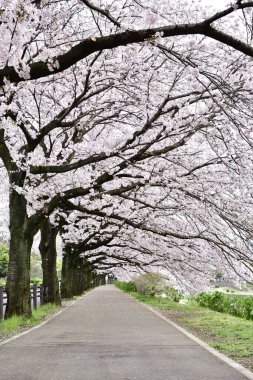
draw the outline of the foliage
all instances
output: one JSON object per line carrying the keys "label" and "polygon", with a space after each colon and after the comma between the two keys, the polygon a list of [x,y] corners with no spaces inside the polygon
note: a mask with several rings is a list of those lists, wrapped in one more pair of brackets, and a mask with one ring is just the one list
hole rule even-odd
{"label": "foliage", "polygon": [[26,323],[33,325],[41,321],[55,312],[59,309],[59,306],[49,303],[44,305],[43,305],[35,310],[34,308],[32,312],[32,317],[26,320]]}
{"label": "foliage", "polygon": [[41,258],[40,254],[39,254],[34,251],[32,251],[31,254],[31,264],[30,276],[33,277],[42,278],[43,275],[42,270]]}
{"label": "foliage", "polygon": [[8,266],[8,246],[5,244],[0,242],[0,278],[4,278],[7,276]]}
{"label": "foliage", "polygon": [[229,296],[217,291],[212,293],[207,293],[203,292],[199,294],[196,298],[197,301],[200,306],[209,308],[209,309],[224,313],[232,314],[232,315],[240,317],[247,319],[253,319],[253,297],[233,296]]}
{"label": "foliage", "polygon": [[0,321],[0,336],[1,338],[11,336],[9,335],[14,335],[14,334],[19,332],[24,320],[22,317],[16,315],[6,320]]}
{"label": "foliage", "polygon": [[8,319],[0,321],[0,339],[9,337],[18,333],[43,321],[47,317],[51,315],[57,311],[59,307],[53,304],[46,304],[36,309],[37,310],[33,309],[32,313],[32,317],[28,318],[24,318],[20,316],[14,316]]}
{"label": "foliage", "polygon": [[62,268],[62,260],[58,258],[57,259],[56,264],[56,268],[57,272],[58,280],[61,280]]}
{"label": "foliage", "polygon": [[148,273],[142,274],[133,280],[134,283],[136,287],[137,292],[141,294],[153,296],[153,297],[158,294],[160,294],[164,291],[165,285],[162,275],[159,273],[155,273],[152,272]]}
{"label": "foliage", "polygon": [[180,291],[172,287],[166,286],[165,285],[161,275],[158,273],[147,273],[136,278],[132,281],[127,282],[123,281],[115,281],[114,283],[117,287],[126,292],[130,293],[134,292],[138,292],[139,294],[154,297],[154,295],[158,295],[162,293],[166,294],[166,298],[171,300],[175,302],[179,302],[179,300],[183,298],[183,293]]}
{"label": "foliage", "polygon": [[[91,243],[88,248],[81,246],[76,254],[86,252],[88,257],[98,256],[98,265],[110,268],[111,262],[120,269],[136,265],[151,271],[153,264],[167,268],[188,285],[197,283],[196,274],[228,256],[247,265],[242,259],[252,254],[244,240],[253,230],[251,196],[253,173],[251,169],[252,141],[252,86],[251,81],[252,61],[242,54],[253,56],[252,48],[246,43],[250,30],[251,4],[246,5],[240,2],[218,14],[210,7],[205,7],[196,2],[181,0],[161,1],[157,13],[157,1],[151,0],[147,3],[129,0],[127,7],[124,0],[108,2],[103,0],[94,8],[89,2],[73,1],[42,2],[11,0],[1,5],[0,34],[2,38],[2,47],[0,55],[1,119],[0,140],[1,176],[7,181],[1,194],[13,193],[9,203],[12,247],[27,246],[47,217],[59,228],[63,222],[66,241]],[[29,265],[20,269],[14,252],[10,252],[10,263],[20,282],[26,281]],[[160,293],[159,284],[148,286],[143,278],[139,290],[151,294]],[[238,23],[240,43],[230,33],[234,24]],[[102,257],[98,242],[107,247],[107,254]],[[10,277],[10,291],[15,292],[15,278]],[[23,258],[31,252],[19,251]],[[30,303],[16,300],[23,307]],[[241,11],[246,7],[244,18],[240,18]],[[189,267],[198,269],[189,275]],[[210,55],[210,37],[213,41]],[[236,234],[237,238],[226,239]],[[32,276],[40,276],[32,271]],[[222,33],[216,31],[221,27]]]}
{"label": "foliage", "polygon": [[164,294],[165,292],[167,298],[170,299],[175,302],[179,302],[183,297],[183,293],[179,290],[172,287],[166,287],[164,291]]}
{"label": "foliage", "polygon": [[[31,264],[31,269],[30,271],[31,275],[30,282],[33,283],[41,283],[42,273],[41,262],[40,255],[39,255],[33,251],[32,250],[31,257],[31,261],[30,266]],[[0,242],[0,278],[4,278],[7,276],[8,266],[8,262],[9,258],[8,254],[9,248],[7,244],[3,243]]]}
{"label": "foliage", "polygon": [[116,286],[120,289],[126,292],[134,292],[136,291],[136,287],[134,282],[130,281],[128,282],[116,280],[117,281],[114,281],[115,286]]}
{"label": "foliage", "polygon": [[152,297],[135,293],[131,293],[131,295],[140,301],[159,309],[163,310],[169,317],[171,319],[195,335],[206,341],[209,345],[215,348],[239,362],[250,367],[253,371],[253,322],[227,314],[217,312],[200,306],[194,301],[195,297],[189,297],[189,303],[185,304],[180,304],[167,299],[168,298]]}
{"label": "foliage", "polygon": [[33,284],[41,284],[42,283],[42,279],[37,277],[30,277],[30,283]]}

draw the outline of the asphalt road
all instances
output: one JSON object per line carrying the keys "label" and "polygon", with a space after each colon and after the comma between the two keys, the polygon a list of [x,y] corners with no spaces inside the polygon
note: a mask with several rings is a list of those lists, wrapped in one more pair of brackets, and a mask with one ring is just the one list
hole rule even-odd
{"label": "asphalt road", "polygon": [[217,358],[136,301],[127,296],[111,285],[97,288],[89,293],[74,305],[70,307],[43,326],[4,345],[0,346],[0,380],[132,380],[247,380],[244,376]]}

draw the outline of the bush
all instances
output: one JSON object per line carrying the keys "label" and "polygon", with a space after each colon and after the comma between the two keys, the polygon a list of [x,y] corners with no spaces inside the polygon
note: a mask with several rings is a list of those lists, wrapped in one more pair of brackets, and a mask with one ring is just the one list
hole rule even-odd
{"label": "bush", "polygon": [[37,284],[37,285],[42,283],[42,280],[40,278],[36,277],[31,277],[30,279],[30,283],[33,284]]}
{"label": "bush", "polygon": [[166,287],[164,291],[164,294],[165,292],[167,298],[170,299],[175,302],[179,302],[183,297],[183,293],[179,290],[172,287]]}
{"label": "bush", "polygon": [[199,294],[196,298],[197,301],[200,306],[206,307],[215,311],[228,313],[232,315],[244,318],[249,320],[249,319],[253,320],[253,297],[248,297],[236,296],[230,297],[217,291],[213,293],[206,293],[204,292]]}
{"label": "bush", "polygon": [[163,278],[161,274],[159,273],[155,273],[149,272],[151,273],[146,273],[139,276],[134,280],[135,285],[138,293],[145,295],[148,295],[153,297],[160,294],[164,292],[165,286]]}
{"label": "bush", "polygon": [[118,281],[118,280],[114,282],[115,285],[122,290],[126,292],[136,292],[136,287],[134,283],[135,282],[130,281],[128,282],[122,281]]}

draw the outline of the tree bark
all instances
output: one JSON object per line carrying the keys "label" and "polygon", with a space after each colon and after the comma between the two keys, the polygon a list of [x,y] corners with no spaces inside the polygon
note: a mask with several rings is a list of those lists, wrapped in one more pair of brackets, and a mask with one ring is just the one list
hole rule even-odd
{"label": "tree bark", "polygon": [[62,283],[61,290],[62,298],[70,298],[76,295],[80,295],[86,290],[91,288],[95,286],[95,281],[96,277],[94,271],[93,265],[86,260],[86,259],[79,256],[79,253],[75,252],[72,247],[66,244],[64,249],[62,271]]}
{"label": "tree bark", "polygon": [[[31,249],[33,241],[33,232],[29,233],[26,229],[27,214],[26,207],[26,200],[24,196],[13,189],[10,192],[9,200],[10,218],[10,238],[9,259],[6,289],[8,298],[5,316],[6,319],[14,315],[20,315],[31,316],[30,284],[30,261]],[[10,175],[10,182],[20,187],[23,187],[24,177],[24,173],[19,172]]]}
{"label": "tree bark", "polygon": [[84,291],[84,259],[78,256],[75,261],[74,265],[74,269],[73,288],[73,294],[76,295],[81,295]]}
{"label": "tree bark", "polygon": [[57,229],[52,227],[50,223],[49,219],[46,219],[41,228],[41,239],[40,243],[39,248],[41,255],[42,260],[43,280],[43,302],[48,303],[61,304],[58,279],[56,267],[57,257],[56,242],[56,238],[58,233]]}
{"label": "tree bark", "polygon": [[62,269],[61,288],[61,292],[62,298],[72,298],[74,295],[73,289],[74,275],[75,277],[74,264],[75,258],[71,251],[70,247],[65,246],[64,249],[63,256]]}
{"label": "tree bark", "polygon": [[85,282],[84,263],[84,259],[78,256],[78,254],[71,252],[71,249],[67,249],[64,253],[63,259],[62,274],[62,283],[61,290],[63,298],[70,298],[74,296],[80,295],[84,292],[85,288]]}
{"label": "tree bark", "polygon": [[94,274],[92,264],[85,260],[84,263],[84,290],[87,290],[95,286],[94,279]]}

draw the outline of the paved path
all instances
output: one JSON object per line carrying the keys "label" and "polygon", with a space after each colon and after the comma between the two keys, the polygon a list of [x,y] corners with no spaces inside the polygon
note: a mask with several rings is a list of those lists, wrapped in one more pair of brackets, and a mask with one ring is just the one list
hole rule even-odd
{"label": "paved path", "polygon": [[132,380],[247,380],[244,376],[221,361],[170,325],[137,302],[121,292],[112,285],[97,288],[89,293],[78,302],[53,319],[43,326],[0,347],[0,380]]}

